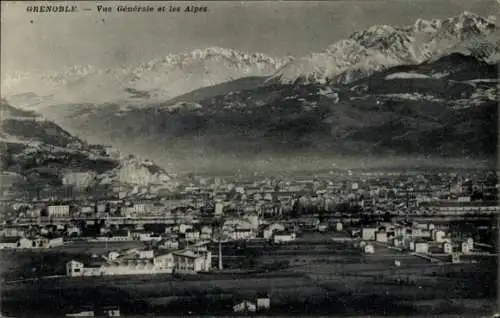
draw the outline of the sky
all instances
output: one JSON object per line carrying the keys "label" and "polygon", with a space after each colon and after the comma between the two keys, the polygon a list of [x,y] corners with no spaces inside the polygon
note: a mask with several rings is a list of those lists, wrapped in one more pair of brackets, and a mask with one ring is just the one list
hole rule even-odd
{"label": "sky", "polygon": [[[373,0],[369,1],[334,1],[308,2],[292,1],[216,2],[149,2],[152,6],[177,5],[183,7],[190,4],[208,7],[208,12],[195,14],[162,12],[144,13],[116,13],[117,5],[146,5],[148,2],[101,2],[101,4],[113,7],[115,11],[110,13],[97,13],[97,2],[89,1],[76,3],[66,2],[60,4],[78,5],[78,12],[61,14],[49,13],[30,13],[26,11],[27,5],[47,5],[47,2],[31,2],[11,1],[2,3],[1,43],[2,47],[2,71],[56,71],[76,64],[108,67],[143,62],[173,53],[180,53],[203,47],[220,46],[250,52],[260,52],[275,56],[291,55],[296,57],[319,51],[354,32],[376,24],[404,25],[413,24],[417,18],[427,19],[451,17],[467,10],[485,16],[497,16],[499,12],[499,2],[491,0],[392,0],[382,1]],[[92,11],[83,11],[87,7]]]}

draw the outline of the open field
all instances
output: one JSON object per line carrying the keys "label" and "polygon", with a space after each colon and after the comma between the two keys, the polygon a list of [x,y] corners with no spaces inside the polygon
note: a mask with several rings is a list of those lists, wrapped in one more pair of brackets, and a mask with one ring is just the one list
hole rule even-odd
{"label": "open field", "polygon": [[132,242],[100,243],[73,242],[63,246],[46,250],[4,250],[0,251],[0,278],[7,280],[12,280],[33,277],[39,277],[49,275],[61,275],[65,274],[65,264],[74,256],[85,253],[104,253],[111,250],[131,248],[144,246],[144,243],[137,241],[130,241]]}
{"label": "open field", "polygon": [[[334,312],[338,315],[369,315],[452,314],[490,314],[495,299],[496,277],[496,258],[481,258],[477,264],[436,265],[416,256],[379,246],[375,246],[375,254],[365,255],[351,243],[332,242],[332,233],[306,233],[295,242],[279,245],[270,245],[265,242],[224,245],[223,252],[225,269],[247,260],[247,268],[255,271],[237,274],[233,271],[180,277],[168,275],[121,277],[60,278],[33,280],[2,284],[2,307],[6,313],[20,316],[35,312],[41,317],[48,307],[52,312],[63,313],[73,306],[81,306],[89,304],[119,305],[124,314],[137,314],[153,312],[159,315],[202,314],[224,314],[231,311],[231,306],[243,299],[253,300],[258,292],[268,292],[271,298],[271,314],[315,314],[330,315]],[[103,248],[101,243],[94,243],[90,247],[76,245],[45,252],[1,252],[2,262],[2,277],[7,280],[8,274],[25,272],[25,276],[34,262],[43,260],[46,267],[54,265],[52,275],[60,272],[64,265],[64,260],[76,253],[87,250],[96,251]],[[265,264],[282,263],[281,268],[271,267],[265,272]],[[400,268],[393,265],[396,259],[401,261]],[[27,312],[16,312],[15,308],[21,308]],[[218,261],[215,256],[213,266]],[[213,252],[217,253],[215,245]]]}

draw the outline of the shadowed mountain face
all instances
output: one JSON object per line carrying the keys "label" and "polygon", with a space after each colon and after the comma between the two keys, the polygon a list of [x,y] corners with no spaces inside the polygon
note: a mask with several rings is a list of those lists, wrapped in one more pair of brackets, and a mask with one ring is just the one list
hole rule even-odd
{"label": "shadowed mountain face", "polygon": [[498,129],[497,125],[496,84],[497,66],[487,64],[469,56],[454,54],[418,65],[400,66],[377,72],[366,78],[343,85],[315,84],[276,84],[235,90],[235,84],[226,84],[232,89],[220,95],[221,85],[214,88],[214,94],[206,87],[198,100],[189,95],[185,102],[178,98],[166,103],[127,108],[125,104],[55,106],[44,111],[69,129],[82,135],[108,141],[122,148],[146,153],[156,160],[163,158],[188,161],[194,158],[227,158],[271,157],[275,155],[298,156],[309,154],[331,156],[415,155],[468,158],[494,157],[496,153]]}

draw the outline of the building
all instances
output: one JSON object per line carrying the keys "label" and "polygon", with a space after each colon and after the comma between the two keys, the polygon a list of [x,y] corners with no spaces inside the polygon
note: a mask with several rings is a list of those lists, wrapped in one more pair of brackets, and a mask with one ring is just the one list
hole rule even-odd
{"label": "building", "polygon": [[462,242],[461,247],[461,252],[464,254],[469,254],[471,251],[472,250],[468,242],[464,241],[466,242]]}
{"label": "building", "polygon": [[398,248],[402,248],[403,246],[403,239],[400,237],[394,237],[392,243],[393,241],[393,246]]}
{"label": "building", "polygon": [[446,234],[445,232],[441,230],[436,230],[436,229],[432,231],[432,239],[437,242],[439,243],[443,243],[445,239]]}
{"label": "building", "polygon": [[65,317],[120,317],[120,311],[118,307],[111,306],[113,307],[106,307],[100,308],[97,310],[89,310],[89,309],[73,311],[65,314]]}
{"label": "building", "polygon": [[155,254],[152,250],[137,250],[133,249],[120,253],[114,252],[108,254],[108,258],[96,255],[86,256],[81,256],[66,263],[66,275],[73,277],[87,276],[122,275],[145,275],[165,273],[172,273],[174,268],[174,261],[173,253],[168,252]]}
{"label": "building", "polygon": [[238,228],[229,233],[229,237],[233,240],[247,240],[252,239],[256,237],[255,233],[252,229],[246,228]]}
{"label": "building", "polygon": [[173,239],[167,239],[160,241],[160,243],[158,245],[159,248],[166,249],[178,249],[179,247],[179,242]]}
{"label": "building", "polygon": [[386,243],[388,242],[388,234],[384,231],[378,231],[380,232],[376,232],[376,236],[375,239],[377,242]]}
{"label": "building", "polygon": [[277,244],[289,242],[293,241],[297,238],[296,237],[295,233],[292,233],[288,231],[278,231],[273,234],[273,243]]}
{"label": "building", "polygon": [[160,241],[162,237],[150,231],[140,230],[133,230],[131,233],[131,235],[134,240],[145,241]]}
{"label": "building", "polygon": [[40,237],[30,238],[22,237],[18,239],[16,244],[16,248],[23,249],[40,249],[51,248],[61,246],[64,244],[62,237],[51,237],[53,238],[45,237]]}
{"label": "building", "polygon": [[341,222],[337,222],[335,228],[337,229],[335,230],[339,232],[343,230],[343,224]]}
{"label": "building", "polygon": [[189,224],[182,223],[178,225],[178,232],[182,234],[186,233],[186,231],[191,230],[193,230],[193,225]]}
{"label": "building", "polygon": [[224,204],[221,202],[217,202],[215,203],[215,207],[214,214],[217,215],[223,215],[224,211]]}
{"label": "building", "polygon": [[154,261],[154,266],[163,272],[169,273],[173,273],[175,267],[174,258],[173,252],[159,252],[154,258],[153,263]]}
{"label": "building", "polygon": [[436,203],[431,203],[424,206],[428,207],[428,208],[437,210],[437,213],[443,215],[467,215],[465,214],[487,215],[496,214],[500,212],[500,206],[494,201],[465,201],[462,199],[460,200],[454,200],[440,201]]}
{"label": "building", "polygon": [[375,240],[375,235],[378,230],[378,228],[374,227],[363,227],[361,233],[361,238],[364,240]]}
{"label": "building", "polygon": [[68,226],[66,230],[66,235],[70,237],[79,236],[81,235],[81,229],[79,227],[75,226]]}
{"label": "building", "polygon": [[374,246],[370,244],[366,244],[363,248],[364,253],[369,254],[373,254],[375,251]]}
{"label": "building", "polygon": [[199,272],[206,272],[210,271],[211,267],[211,251],[204,251],[196,252],[190,249],[182,251],[173,253],[175,266],[174,271],[175,273],[186,274],[195,274]]}
{"label": "building", "polygon": [[16,237],[14,238],[25,236],[28,230],[26,227],[16,226],[8,226],[10,227],[5,227],[1,230],[0,231],[0,235],[4,237]]}
{"label": "building", "polygon": [[415,241],[414,244],[414,248],[416,253],[424,253],[424,254],[429,252],[429,246],[428,242],[422,241]]}
{"label": "building", "polygon": [[200,240],[200,232],[196,230],[192,229],[187,229],[185,233],[185,238],[187,241],[194,242]]}
{"label": "building", "polygon": [[129,241],[134,240],[134,237],[132,236],[130,231],[126,229],[122,229],[115,231],[111,231],[108,233],[89,238],[87,240],[91,242],[95,242],[100,241],[104,242],[109,241],[107,242],[118,241]]}
{"label": "building", "polygon": [[3,237],[1,238],[0,239],[0,249],[13,249],[17,248],[17,244],[19,240],[19,238],[17,237]]}
{"label": "building", "polygon": [[274,233],[275,232],[284,231],[285,229],[284,225],[279,223],[271,223],[263,228],[262,233],[263,237],[268,240],[271,239]]}
{"label": "building", "polygon": [[236,312],[255,312],[257,308],[256,304],[245,300],[233,306],[233,311]]}
{"label": "building", "polygon": [[474,248],[474,242],[473,238],[467,238],[466,242],[469,246],[470,250],[473,250]]}
{"label": "building", "polygon": [[200,239],[203,240],[210,240],[212,237],[213,231],[212,227],[208,225],[205,225],[201,227],[200,235]]}
{"label": "building", "polygon": [[50,217],[65,217],[69,216],[70,212],[70,206],[68,205],[49,205],[47,208],[47,216]]}
{"label": "building", "polygon": [[262,311],[270,309],[270,298],[268,294],[266,293],[259,293],[257,296],[256,303],[257,311]]}
{"label": "building", "polygon": [[320,232],[324,232],[328,231],[328,224],[324,223],[320,223],[318,227],[318,231]]}
{"label": "building", "polygon": [[452,254],[453,252],[453,248],[451,243],[449,242],[444,242],[442,246],[443,248],[443,252],[447,254]]}

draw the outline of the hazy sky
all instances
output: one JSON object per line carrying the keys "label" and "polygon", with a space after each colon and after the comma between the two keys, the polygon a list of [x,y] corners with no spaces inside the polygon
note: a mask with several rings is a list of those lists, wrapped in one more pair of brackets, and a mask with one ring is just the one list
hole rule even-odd
{"label": "hazy sky", "polygon": [[[26,8],[31,2],[11,2],[2,4],[2,67],[4,71],[38,69],[53,70],[76,64],[89,64],[100,66],[140,62],[166,55],[209,46],[221,46],[251,52],[260,52],[272,55],[286,55],[301,56],[309,52],[319,51],[334,42],[347,36],[351,33],[375,24],[385,24],[400,25],[411,24],[418,18],[430,19],[454,16],[466,10],[485,16],[498,15],[499,5],[495,0],[399,0],[379,1],[364,1],[282,2],[275,1],[241,2],[150,2],[153,6],[168,5],[178,5],[183,7],[188,4],[208,7],[209,12],[195,15],[182,13],[97,13],[95,2],[89,1],[76,3],[80,12],[63,14],[45,13],[27,13]],[[103,2],[103,4],[115,7],[125,3]],[[139,2],[126,4],[148,4]],[[88,7],[93,11],[82,11]]]}

